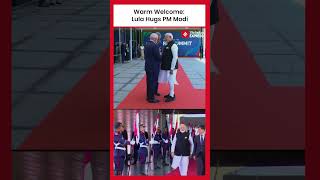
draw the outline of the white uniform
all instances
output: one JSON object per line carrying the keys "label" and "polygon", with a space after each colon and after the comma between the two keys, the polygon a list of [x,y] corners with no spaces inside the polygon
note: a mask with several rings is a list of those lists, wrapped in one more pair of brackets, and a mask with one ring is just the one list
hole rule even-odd
{"label": "white uniform", "polygon": [[[187,176],[188,167],[189,163],[189,157],[191,156],[178,156],[174,155],[172,162],[171,168],[172,167],[173,169],[177,169],[175,168],[179,167],[180,175],[183,176]],[[194,154],[193,153],[194,146],[192,137],[189,134],[190,150],[190,155]],[[171,153],[174,153],[175,148],[176,144],[176,136],[175,136],[172,142],[171,151]]]}
{"label": "white uniform", "polygon": [[170,70],[160,70],[158,80],[159,83],[169,83],[170,87],[170,96],[174,97],[174,85],[177,84],[178,86],[178,83],[176,79],[177,71],[177,69],[175,69],[175,66],[177,62],[178,58],[178,46],[175,44],[173,44],[171,48],[171,49],[173,56],[171,66],[171,70],[173,70],[173,74],[170,74]]}

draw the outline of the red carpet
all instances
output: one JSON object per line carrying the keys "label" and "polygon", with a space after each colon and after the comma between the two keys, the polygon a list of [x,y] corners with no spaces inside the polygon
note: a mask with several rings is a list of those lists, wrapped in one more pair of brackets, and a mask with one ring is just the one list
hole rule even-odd
{"label": "red carpet", "polygon": [[168,103],[164,102],[164,95],[168,94],[169,90],[169,86],[164,84],[159,84],[159,92],[161,95],[161,97],[156,97],[162,102],[155,104],[149,103],[145,100],[146,98],[146,75],[136,86],[118,106],[117,109],[205,109],[205,90],[199,89],[194,89],[189,79],[180,64],[177,74],[177,80],[180,84],[175,86],[176,101]]}
{"label": "red carpet", "polygon": [[212,44],[212,48],[214,63],[219,70],[219,74],[212,73],[213,94],[212,98],[213,105],[211,111],[214,120],[211,125],[213,136],[210,148],[221,149],[304,149],[304,132],[305,106],[304,87],[273,87],[269,85],[255,61],[254,57],[229,17],[225,9],[220,5],[220,20],[217,26],[214,35],[214,40]]}
{"label": "red carpet", "polygon": [[109,60],[109,52],[107,49],[98,61],[69,93],[65,95],[61,101],[57,105],[41,122],[38,127],[34,128],[32,132],[21,146],[20,149],[47,149],[54,150],[58,149],[62,150],[69,149],[69,150],[76,149],[87,150],[99,149],[104,150],[110,147],[109,145],[107,136],[109,132],[108,125],[108,106],[107,85],[109,80],[106,75],[107,70],[107,57]]}
{"label": "red carpet", "polygon": [[[194,160],[190,160],[189,163],[187,176],[197,176],[196,161]],[[177,169],[176,169],[172,171],[165,175],[168,176],[180,176],[179,169],[178,167]]]}

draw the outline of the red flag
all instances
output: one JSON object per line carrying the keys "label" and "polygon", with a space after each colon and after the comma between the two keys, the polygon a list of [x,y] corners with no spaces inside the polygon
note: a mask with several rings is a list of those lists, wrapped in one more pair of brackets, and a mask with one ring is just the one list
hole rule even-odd
{"label": "red flag", "polygon": [[153,130],[153,134],[155,134],[157,129],[159,126],[159,114],[157,114],[156,122],[154,123]]}
{"label": "red flag", "polygon": [[136,138],[139,134],[139,114],[137,111],[136,116],[136,117],[134,121],[134,135]]}

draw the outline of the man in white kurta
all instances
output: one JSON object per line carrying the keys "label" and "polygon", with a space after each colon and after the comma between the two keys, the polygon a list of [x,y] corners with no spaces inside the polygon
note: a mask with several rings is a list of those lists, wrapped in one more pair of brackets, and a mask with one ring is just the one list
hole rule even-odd
{"label": "man in white kurta", "polygon": [[162,52],[162,56],[161,69],[159,74],[158,81],[160,83],[169,83],[170,90],[169,94],[164,96],[165,98],[165,102],[170,102],[175,100],[175,96],[174,89],[175,84],[178,84],[176,78],[178,67],[178,47],[174,42],[172,33],[166,33],[164,37],[165,46],[163,48]]}
{"label": "man in white kurta", "polygon": [[190,134],[186,131],[187,129],[185,124],[181,122],[180,127],[180,131],[176,133],[176,134],[172,142],[171,150],[171,154],[173,157],[173,159],[171,167],[175,169],[179,167],[179,171],[181,176],[187,176],[189,161],[190,158],[193,153],[194,144],[193,143],[193,139]]}

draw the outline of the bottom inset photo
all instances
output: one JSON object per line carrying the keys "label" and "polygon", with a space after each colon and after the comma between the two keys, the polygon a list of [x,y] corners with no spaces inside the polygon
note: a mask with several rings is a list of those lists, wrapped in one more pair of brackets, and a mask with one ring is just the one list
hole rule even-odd
{"label": "bottom inset photo", "polygon": [[114,175],[119,176],[201,176],[205,175],[206,159],[205,153],[206,131],[205,114],[204,110],[114,110],[113,135],[113,154],[110,155],[112,160]]}

